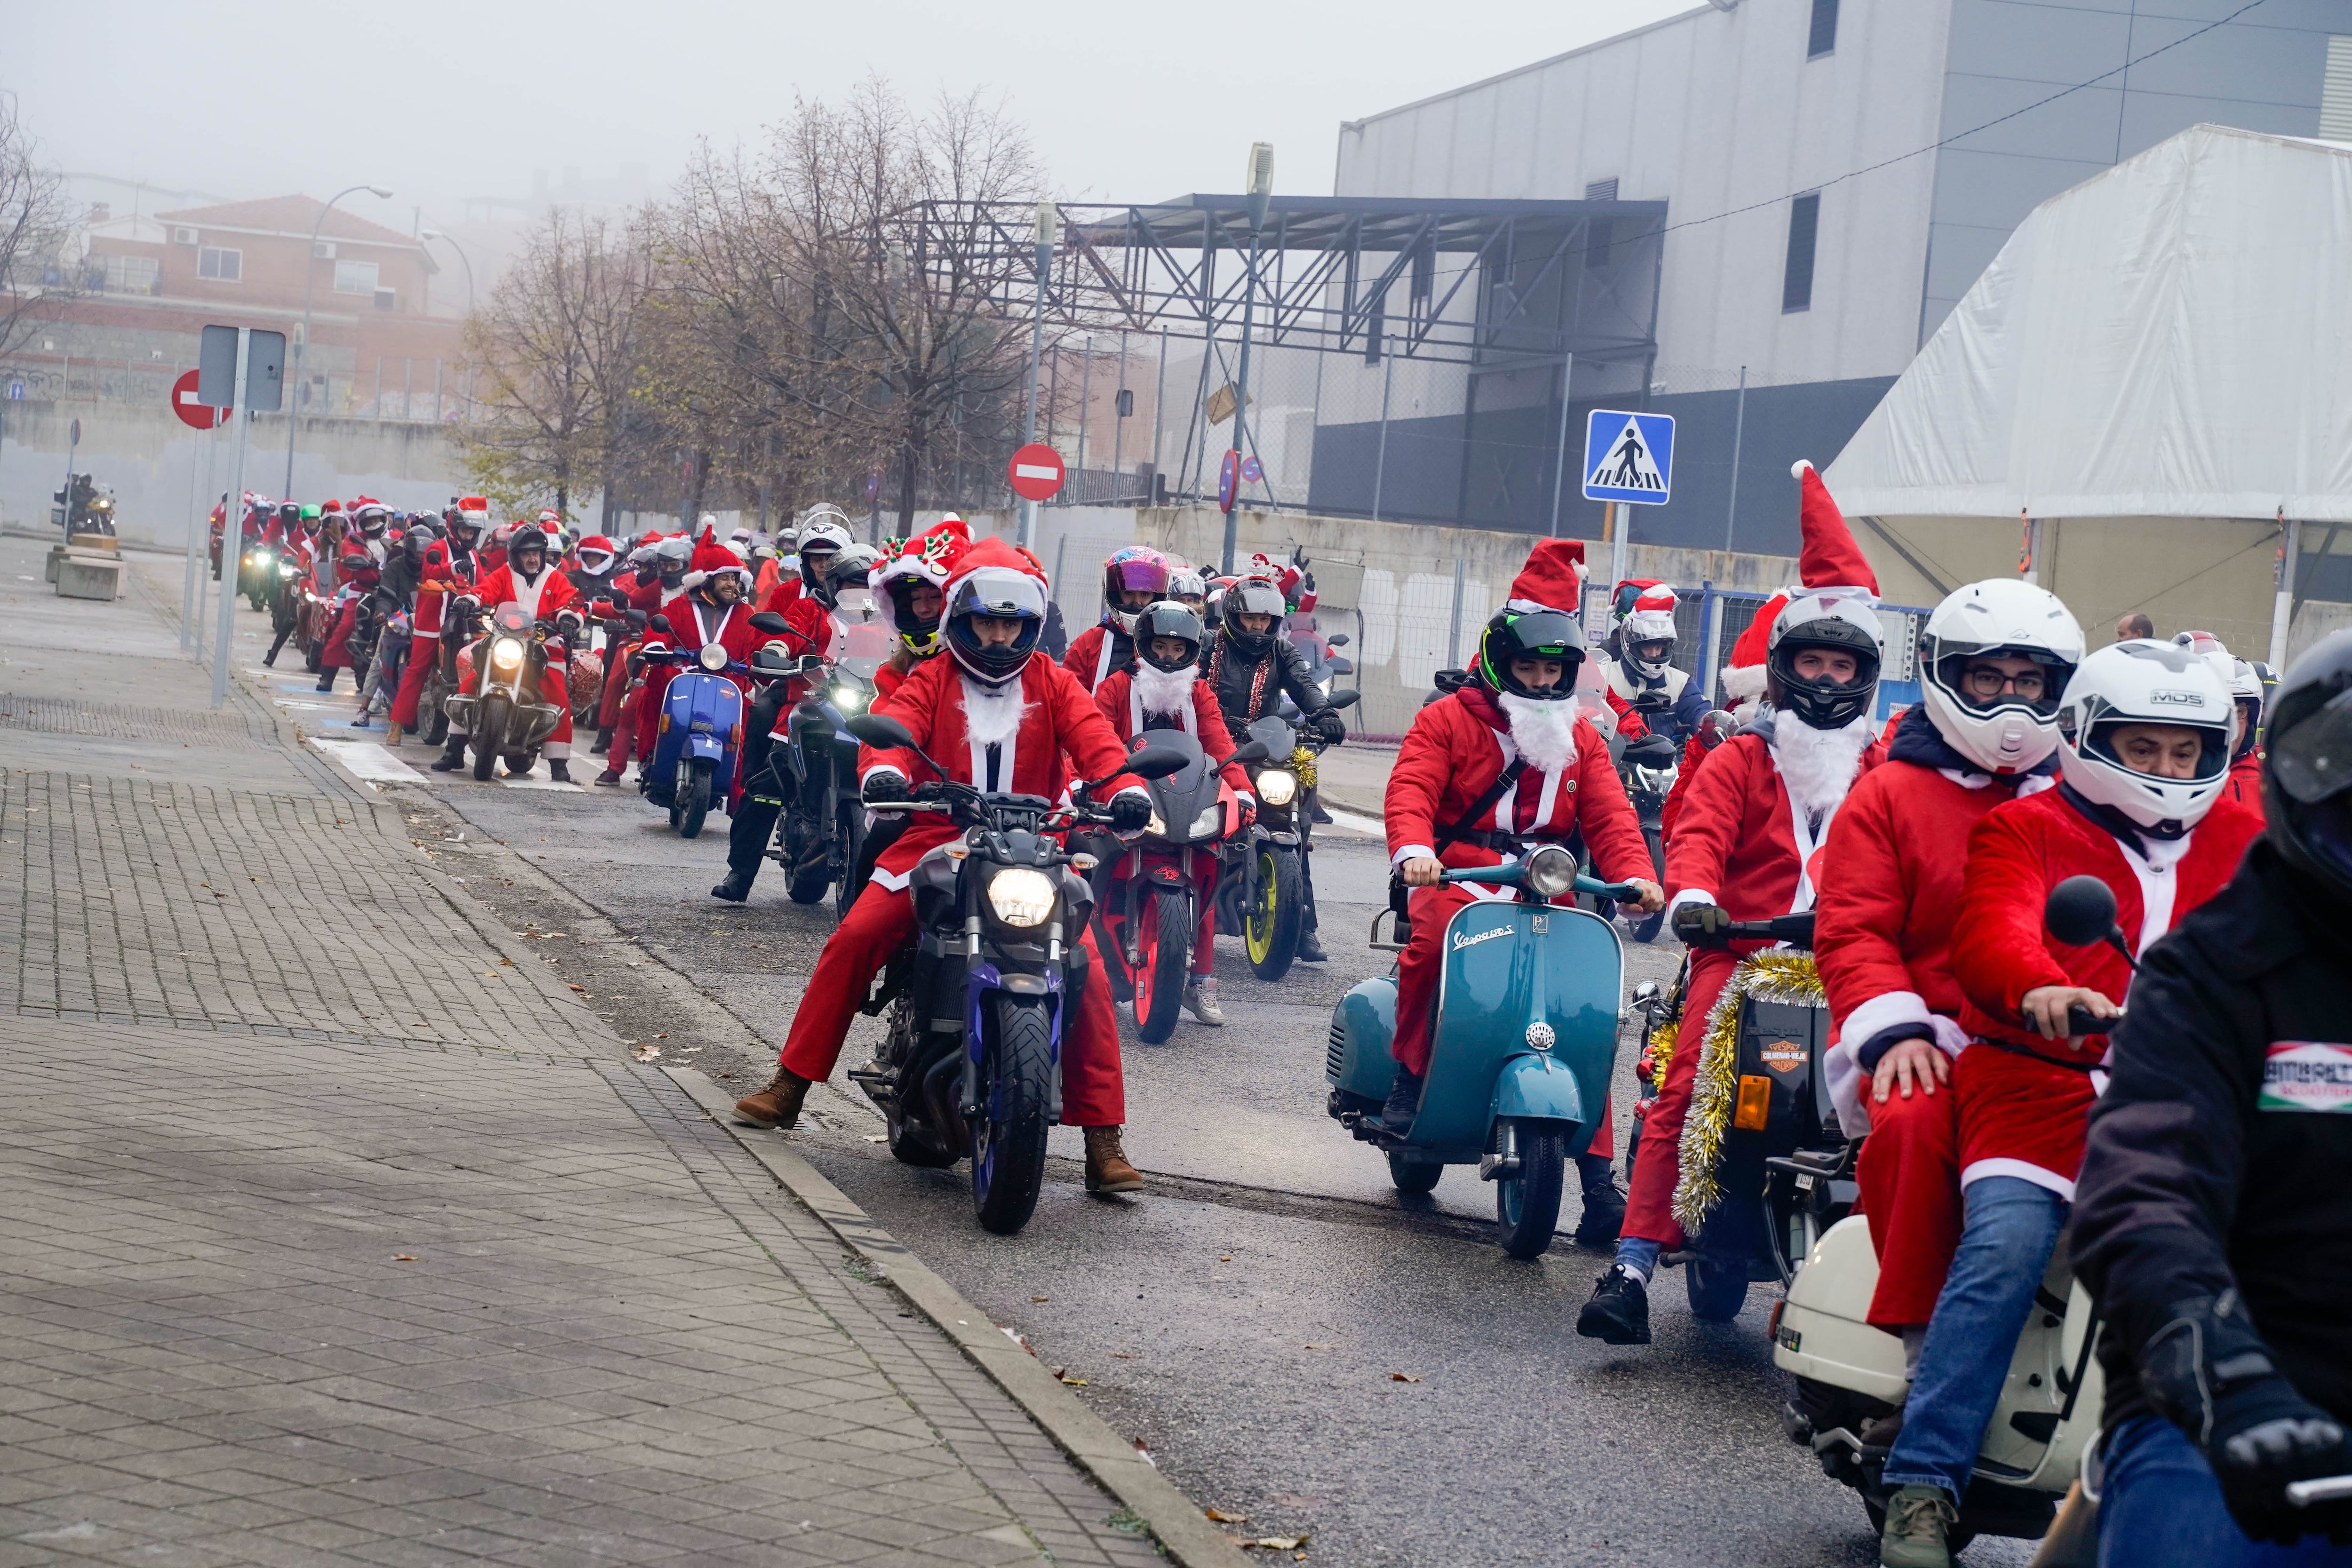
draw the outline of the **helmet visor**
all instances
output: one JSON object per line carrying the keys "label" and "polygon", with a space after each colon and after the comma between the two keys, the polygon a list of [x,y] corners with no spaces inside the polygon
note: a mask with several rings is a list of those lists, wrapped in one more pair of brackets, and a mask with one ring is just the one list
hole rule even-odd
{"label": "helmet visor", "polygon": [[2352,785],[2352,687],[2337,693],[2282,734],[2274,729],[2269,739],[2267,762],[2281,788],[2293,801],[2308,805],[2329,800]]}
{"label": "helmet visor", "polygon": [[1164,562],[1144,558],[1113,562],[1106,574],[1109,583],[1118,593],[1144,592],[1158,597],[1165,595],[1169,588],[1170,574]]}
{"label": "helmet visor", "polygon": [[951,619],[970,616],[1031,618],[1042,622],[1045,613],[1045,585],[1034,575],[1007,567],[983,567],[968,574],[955,584],[948,614]]}

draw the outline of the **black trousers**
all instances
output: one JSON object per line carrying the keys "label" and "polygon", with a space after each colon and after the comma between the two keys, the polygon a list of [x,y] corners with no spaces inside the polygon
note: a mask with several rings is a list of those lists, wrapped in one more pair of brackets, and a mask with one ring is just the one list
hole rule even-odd
{"label": "black trousers", "polygon": [[786,682],[772,680],[753,697],[745,725],[742,797],[730,818],[729,861],[730,871],[749,881],[756,879],[785,802],[791,797],[793,783],[788,762],[775,746],[771,734],[784,710]]}

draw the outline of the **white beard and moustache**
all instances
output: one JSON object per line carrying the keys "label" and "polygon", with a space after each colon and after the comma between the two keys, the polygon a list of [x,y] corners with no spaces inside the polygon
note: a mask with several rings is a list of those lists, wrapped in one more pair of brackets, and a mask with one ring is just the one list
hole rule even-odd
{"label": "white beard and moustache", "polygon": [[1861,758],[1875,736],[1873,717],[1865,711],[1846,726],[1832,730],[1817,729],[1785,712],[1775,715],[1771,747],[1775,762],[1795,804],[1810,816],[1840,805],[1857,775]]}
{"label": "white beard and moustache", "polygon": [[1191,700],[1197,675],[1197,665],[1189,665],[1174,672],[1164,671],[1146,661],[1137,663],[1132,679],[1142,709],[1148,713],[1173,715],[1181,713]]}
{"label": "white beard and moustache", "polygon": [[1530,764],[1545,773],[1558,773],[1577,755],[1574,728],[1580,710],[1574,700],[1538,700],[1507,692],[1498,694],[1498,704],[1508,720],[1511,737],[1516,747]]}
{"label": "white beard and moustache", "polygon": [[992,689],[967,677],[962,681],[967,733],[973,742],[982,746],[1001,745],[1015,738],[1029,705],[1023,700],[1021,681],[1017,679]]}

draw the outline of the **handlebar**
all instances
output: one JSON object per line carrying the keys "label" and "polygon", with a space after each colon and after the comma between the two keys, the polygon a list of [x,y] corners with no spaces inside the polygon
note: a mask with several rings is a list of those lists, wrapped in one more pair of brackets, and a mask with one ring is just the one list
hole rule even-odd
{"label": "handlebar", "polygon": [[2315,1504],[2352,1499],[2352,1474],[2312,1479],[2289,1483],[2285,1489],[2286,1500],[2295,1508],[2306,1508]]}
{"label": "handlebar", "polygon": [[1729,922],[1720,931],[1693,945],[1719,949],[1736,941],[1754,941],[1783,943],[1811,950],[1814,941],[1815,912],[1807,911],[1757,921],[1735,921]]}
{"label": "handlebar", "polygon": [[2070,1007],[2067,1016],[2067,1026],[2070,1037],[2082,1037],[2111,1034],[2120,1024],[2123,1016],[2119,1014],[2113,1017],[2102,1017],[2093,1014],[2086,1008],[2078,1004]]}
{"label": "handlebar", "polygon": [[1577,892],[1600,897],[1622,903],[1637,902],[1641,896],[1640,890],[1631,882],[1607,883],[1580,873],[1575,879],[1572,889]]}

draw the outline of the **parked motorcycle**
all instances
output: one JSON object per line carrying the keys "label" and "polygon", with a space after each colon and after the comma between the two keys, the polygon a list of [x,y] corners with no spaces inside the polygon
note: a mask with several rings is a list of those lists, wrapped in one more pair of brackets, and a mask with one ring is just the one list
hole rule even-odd
{"label": "parked motorcycle", "polygon": [[[1286,701],[1282,711],[1258,719],[1238,741],[1257,747],[1262,759],[1252,777],[1260,809],[1249,832],[1226,837],[1220,848],[1220,875],[1215,892],[1221,929],[1240,931],[1253,972],[1265,981],[1280,981],[1293,963],[1306,915],[1307,893],[1302,856],[1311,846],[1312,825],[1306,813],[1306,795],[1316,785],[1315,759],[1330,744],[1300,726],[1298,711]],[[1345,690],[1333,694],[1331,707],[1343,710],[1360,701],[1360,691]]]}
{"label": "parked motorcycle", "polygon": [[[1152,815],[1142,836],[1124,847],[1112,841],[1104,871],[1097,879],[1097,949],[1105,955],[1113,994],[1131,1005],[1141,1043],[1159,1044],[1173,1032],[1192,960],[1202,873],[1222,842],[1238,833],[1242,819],[1241,801],[1194,737],[1179,730],[1150,731],[1136,739],[1135,747],[1173,752],[1184,759],[1181,769],[1150,782]],[[1255,741],[1236,750],[1234,760],[1244,766],[1265,760],[1265,750]]]}
{"label": "parked motorcycle", "polygon": [[[1882,1528],[1888,1488],[1882,1479],[1888,1448],[1863,1441],[1865,1425],[1901,1410],[1909,1391],[1902,1341],[1866,1321],[1879,1272],[1866,1217],[1853,1215],[1853,1169],[1864,1139],[1844,1139],[1831,1115],[1815,1138],[1786,1156],[1770,1158],[1767,1205],[1791,1244],[1806,1247],[1789,1260],[1794,1274],[1770,1323],[1775,1364],[1796,1375],[1797,1395],[1783,1410],[1790,1440],[1810,1446],[1826,1474],[1858,1491],[1874,1529]],[[2104,1393],[2103,1373],[2095,1354],[2101,1313],[2073,1273],[2063,1235],[2016,1349],[1948,1543],[1954,1552],[1979,1533],[2038,1539],[2045,1533],[2100,1426]],[[2060,942],[2079,946],[2112,942],[2131,956],[2116,928],[2113,890],[2095,876],[2061,882],[2045,902],[2045,923]],[[2105,1034],[2116,1026],[2077,1008],[2070,1014],[2070,1027],[2082,1035]]]}
{"label": "parked motorcycle", "polygon": [[[1105,781],[1074,786],[1064,806],[1037,796],[991,793],[949,780],[903,725],[885,715],[848,718],[845,727],[866,745],[912,752],[933,777],[909,792],[916,799],[875,809],[944,814],[964,832],[919,860],[908,884],[917,916],[918,942],[890,964],[867,1013],[887,1012],[888,1035],[874,1064],[849,1074],[885,1113],[889,1148],[905,1163],[944,1169],[970,1157],[975,1213],[982,1227],[999,1234],[1017,1233],[1031,1218],[1042,1184],[1048,1129],[1061,1117],[1060,1052],[1067,1017],[1086,983],[1087,948],[1076,940],[1090,913],[1089,856],[1063,847],[1059,836],[1078,826],[1108,822],[1090,796]],[[1150,781],[1179,771],[1185,760],[1171,749],[1153,748],[1125,761],[1121,772]]]}
{"label": "parked motorcycle", "polygon": [[[688,840],[699,835],[714,798],[722,799],[734,782],[742,742],[742,693],[729,674],[747,673],[748,666],[730,660],[725,647],[714,641],[698,650],[663,649],[643,655],[648,665],[666,664],[681,667],[666,688],[653,748],[638,773],[640,793],[668,811],[670,826]],[[656,632],[671,630],[667,616],[655,615],[649,624]]]}
{"label": "parked motorcycle", "polygon": [[474,754],[472,775],[478,781],[489,781],[497,760],[503,755],[510,772],[525,773],[536,761],[539,749],[556,727],[563,712],[559,703],[543,700],[541,690],[551,629],[521,605],[509,603],[494,609],[488,636],[458,655],[462,673],[468,667],[480,671],[477,692],[454,691],[443,703],[450,721],[467,731]]}
{"label": "parked motorcycle", "polygon": [[[1445,870],[1442,880],[1513,887],[1515,899],[1467,903],[1451,916],[1443,936],[1444,973],[1431,1025],[1431,1055],[1423,1098],[1410,1130],[1402,1137],[1382,1125],[1379,1115],[1393,1083],[1397,983],[1393,975],[1367,979],[1351,989],[1332,1012],[1326,1064],[1328,1114],[1388,1156],[1392,1181],[1402,1193],[1432,1192],[1447,1164],[1477,1163],[1480,1180],[1496,1182],[1498,1240],[1509,1256],[1528,1260],[1547,1251],[1554,1236],[1570,1161],[1588,1148],[1604,1113],[1616,1052],[1622,955],[1616,931],[1606,919],[1549,900],[1572,890],[1614,900],[1639,897],[1633,884],[1605,884],[1578,874],[1574,857],[1559,846],[1544,846],[1516,865]],[[1406,933],[1380,941],[1381,910],[1371,925],[1373,947],[1402,952]]]}

